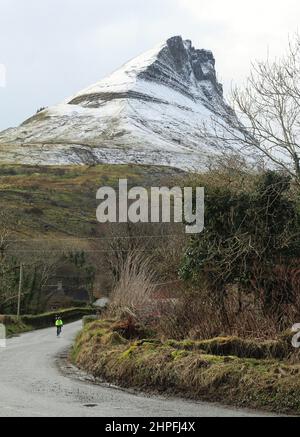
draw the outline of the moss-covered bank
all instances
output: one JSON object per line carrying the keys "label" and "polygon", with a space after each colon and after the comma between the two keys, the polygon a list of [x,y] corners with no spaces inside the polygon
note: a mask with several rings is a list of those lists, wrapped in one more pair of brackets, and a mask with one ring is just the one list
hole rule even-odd
{"label": "moss-covered bank", "polygon": [[[284,413],[300,414],[300,361],[293,363],[287,357],[291,352],[290,343],[283,339],[278,342],[266,342],[259,345],[254,342],[244,342],[240,339],[215,339],[202,342],[176,342],[172,341],[162,342],[156,339],[126,339],[121,334],[114,322],[105,320],[89,323],[77,337],[72,353],[72,359],[81,368],[95,376],[122,386],[169,394],[176,394],[188,398],[220,402],[241,407],[248,407]],[[283,347],[286,357],[280,360],[272,357],[272,353],[283,355]],[[258,353],[264,358],[249,358]],[[234,351],[240,355],[229,355]],[[269,358],[265,357],[268,351]],[[246,345],[245,351],[242,345]]]}

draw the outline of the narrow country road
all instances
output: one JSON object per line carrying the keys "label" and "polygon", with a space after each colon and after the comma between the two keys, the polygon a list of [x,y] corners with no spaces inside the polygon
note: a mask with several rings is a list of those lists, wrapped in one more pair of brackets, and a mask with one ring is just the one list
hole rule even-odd
{"label": "narrow country road", "polygon": [[179,399],[165,399],[161,397],[137,395],[105,386],[97,385],[64,376],[57,367],[56,357],[70,345],[75,335],[81,326],[81,321],[65,326],[62,338],[56,338],[54,329],[46,329],[25,334],[8,340],[7,348],[0,350],[0,417],[7,417],[61,417],[76,416],[127,417],[142,416],[147,417],[194,416],[198,417],[237,416],[259,416],[259,413],[229,409],[212,404],[192,402]]}

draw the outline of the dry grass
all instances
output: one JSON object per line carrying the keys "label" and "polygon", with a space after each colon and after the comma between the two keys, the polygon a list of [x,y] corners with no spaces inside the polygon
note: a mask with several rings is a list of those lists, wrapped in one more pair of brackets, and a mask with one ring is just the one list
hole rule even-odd
{"label": "dry grass", "polygon": [[130,323],[131,320],[139,323],[155,331],[158,338],[179,340],[190,339],[196,340],[209,339],[216,337],[236,336],[242,338],[263,340],[278,339],[281,333],[293,326],[299,313],[295,308],[287,305],[284,312],[284,316],[278,323],[278,314],[265,313],[263,300],[259,295],[252,293],[240,292],[234,287],[228,289],[225,301],[225,307],[220,308],[213,296],[206,288],[204,284],[196,289],[182,289],[175,299],[163,299],[155,298],[157,290],[155,286],[156,277],[152,268],[153,264],[152,259],[141,257],[140,252],[131,252],[124,261],[120,270],[120,279],[115,286],[111,296],[112,300],[109,310],[108,315]]}
{"label": "dry grass", "polygon": [[151,298],[155,290],[155,275],[151,268],[151,259],[141,257],[140,253],[133,252],[128,254],[121,267],[120,272],[120,278],[113,290],[111,296],[111,303],[108,311],[108,315],[120,318],[126,318],[130,317],[141,322],[146,322],[153,309],[152,308],[153,303]]}
{"label": "dry grass", "polygon": [[283,318],[279,324],[276,314],[265,314],[262,301],[259,297],[248,294],[241,295],[234,289],[228,290],[228,294],[225,300],[225,304],[226,318],[224,315],[224,310],[220,309],[210,293],[205,288],[188,291],[172,306],[161,307],[161,317],[157,322],[157,333],[163,338],[171,338],[180,340],[188,338],[193,339],[207,339],[218,336],[235,336],[262,340],[275,339],[286,329],[291,328],[297,319],[297,312],[290,308],[286,308],[284,320]]}

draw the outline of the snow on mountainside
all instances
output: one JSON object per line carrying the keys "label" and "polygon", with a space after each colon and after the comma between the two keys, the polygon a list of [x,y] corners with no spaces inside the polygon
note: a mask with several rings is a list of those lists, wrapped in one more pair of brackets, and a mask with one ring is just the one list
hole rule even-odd
{"label": "snow on mountainside", "polygon": [[235,117],[232,111],[224,102],[222,86],[217,81],[213,54],[209,51],[195,49],[190,41],[177,36],[170,39],[131,61],[106,78],[87,88],[58,105],[43,110],[24,122],[20,127],[8,129],[0,134],[0,162],[14,163],[54,165],[76,163],[80,164],[101,163],[135,163],[167,165],[184,169],[201,167],[208,156],[216,152],[201,134],[202,122],[208,122],[212,115]]}

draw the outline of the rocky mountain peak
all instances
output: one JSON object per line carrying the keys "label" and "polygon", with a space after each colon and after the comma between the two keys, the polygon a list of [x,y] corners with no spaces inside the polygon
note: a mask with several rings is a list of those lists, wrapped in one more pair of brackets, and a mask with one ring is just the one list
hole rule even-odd
{"label": "rocky mountain peak", "polygon": [[102,104],[102,99],[109,100],[115,98],[127,96],[129,98],[134,98],[134,91],[142,91],[144,95],[151,97],[151,89],[145,86],[143,90],[137,85],[143,81],[150,82],[165,86],[173,90],[184,94],[191,99],[205,98],[209,100],[213,99],[213,94],[217,94],[223,99],[223,90],[222,85],[218,83],[215,68],[215,60],[211,51],[200,49],[195,49],[190,40],[183,40],[181,36],[175,36],[151,50],[131,60],[118,70],[106,78],[82,91],[68,101],[69,104],[77,104],[87,107],[97,107]]}
{"label": "rocky mountain peak", "polygon": [[180,36],[174,36],[132,60],[107,77],[81,91],[60,104],[40,111],[17,128],[8,129],[0,134],[0,161],[6,162],[54,165],[73,163],[134,163],[167,165],[185,169],[202,167],[208,156],[213,154],[212,146],[201,133],[201,128],[212,116],[225,117],[235,116],[224,100],[222,87],[217,80],[214,57],[211,51],[195,48],[190,40],[185,40]]}
{"label": "rocky mountain peak", "polygon": [[[147,70],[140,73],[140,77],[150,80],[155,80],[161,83],[164,83],[169,86],[175,85],[176,90],[179,81],[181,85],[181,90],[187,92],[189,87],[196,84],[201,85],[200,82],[208,81],[212,84],[217,92],[222,96],[223,90],[222,85],[217,82],[217,77],[215,69],[215,60],[212,52],[204,49],[195,49],[192,44],[191,40],[183,40],[181,36],[174,36],[166,41],[166,43],[159,52],[155,61],[145,69]],[[176,83],[174,85],[174,79]]]}

